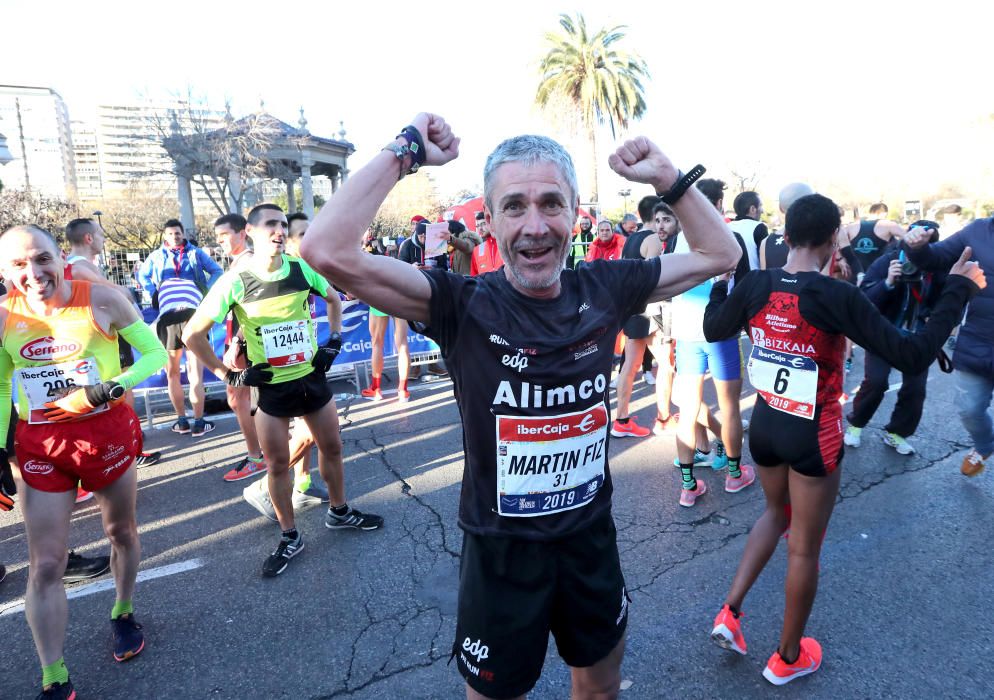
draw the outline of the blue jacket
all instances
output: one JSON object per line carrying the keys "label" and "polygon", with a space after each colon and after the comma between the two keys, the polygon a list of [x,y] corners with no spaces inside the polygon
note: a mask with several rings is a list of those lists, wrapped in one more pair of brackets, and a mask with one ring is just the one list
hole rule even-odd
{"label": "blue jacket", "polygon": [[[901,245],[897,241],[897,245],[891,244],[877,260],[873,262],[867,270],[860,285],[862,291],[887,319],[900,327],[916,332],[923,328],[931,311],[941,295],[947,275],[945,270],[923,273],[920,281],[908,282],[899,279],[893,288],[888,288],[886,282],[891,261],[899,258]],[[914,318],[909,318],[912,310],[918,310]],[[916,292],[921,298],[915,297]]]}
{"label": "blue jacket", "polygon": [[[177,278],[193,281],[202,293],[206,292],[221,275],[223,271],[217,263],[201,249],[186,241],[183,248],[176,252],[163,246],[150,254],[143,263],[139,271],[138,278],[141,285],[153,299],[163,279]],[[180,271],[177,275],[177,263]]]}
{"label": "blue jacket", "polygon": [[968,304],[965,317],[960,329],[953,358],[953,364],[956,369],[967,371],[994,380],[994,218],[976,219],[948,239],[909,253],[910,259],[922,268],[928,270],[948,270],[957,260],[967,245],[973,249],[972,260],[977,261],[989,282]]}

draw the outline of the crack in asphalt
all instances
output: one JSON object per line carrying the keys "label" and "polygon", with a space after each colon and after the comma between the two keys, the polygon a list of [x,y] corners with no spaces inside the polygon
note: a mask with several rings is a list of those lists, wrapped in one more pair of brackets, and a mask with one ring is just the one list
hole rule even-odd
{"label": "crack in asphalt", "polygon": [[456,560],[460,559],[460,553],[449,546],[446,527],[444,519],[439,511],[415,492],[410,484],[401,473],[398,467],[394,466],[390,461],[387,454],[387,445],[380,442],[376,436],[369,436],[368,440],[379,449],[372,452],[361,445],[356,446],[368,455],[377,457],[386,469],[401,485],[402,492],[429,512],[436,522],[441,534],[441,540],[442,550]]}
{"label": "crack in asphalt", "polygon": [[[444,620],[443,613],[435,606],[416,606],[376,620],[369,608],[368,601],[363,601],[363,607],[369,622],[359,633],[353,642],[347,673],[342,687],[328,694],[312,696],[311,700],[329,700],[352,695],[372,685],[409,671],[430,666],[445,658],[445,653],[439,653],[437,642]],[[406,664],[390,671],[386,670],[397,651],[398,641],[407,627],[427,613],[437,615],[435,630],[430,641],[426,660],[419,662]],[[391,648],[378,668],[364,681],[354,686],[350,685],[360,645],[365,635],[378,626],[394,624],[400,629],[391,636]]]}

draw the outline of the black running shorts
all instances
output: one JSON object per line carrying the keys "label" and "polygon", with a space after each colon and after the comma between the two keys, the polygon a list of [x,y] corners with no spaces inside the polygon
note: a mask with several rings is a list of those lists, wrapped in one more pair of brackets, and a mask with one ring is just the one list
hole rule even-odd
{"label": "black running shorts", "polygon": [[650,334],[650,320],[645,316],[637,314],[630,317],[623,326],[623,331],[629,339],[642,339],[647,338]]}
{"label": "black running shorts", "polygon": [[304,377],[276,384],[264,384],[258,388],[258,408],[269,416],[290,418],[308,415],[321,409],[334,398],[331,389],[323,373],[315,371]]}
{"label": "black running shorts", "polygon": [[580,532],[556,541],[535,541],[464,533],[461,564],[457,628],[452,653],[465,680],[476,691],[494,699],[511,698],[531,691],[541,674],[551,630],[563,661],[573,667],[589,667],[605,658],[625,635],[629,600],[621,571],[613,519],[608,515]]}
{"label": "black running shorts", "polygon": [[799,473],[808,476],[823,477],[833,472],[840,464],[844,453],[841,405],[837,402],[816,406],[815,416],[813,420],[790,415],[772,408],[762,398],[757,398],[750,425],[749,436],[749,448],[753,459],[758,465],[768,467],[786,464]]}
{"label": "black running shorts", "polygon": [[185,347],[181,339],[186,324],[195,313],[195,309],[187,308],[164,312],[157,322],[157,333],[160,341],[167,351],[179,350]]}

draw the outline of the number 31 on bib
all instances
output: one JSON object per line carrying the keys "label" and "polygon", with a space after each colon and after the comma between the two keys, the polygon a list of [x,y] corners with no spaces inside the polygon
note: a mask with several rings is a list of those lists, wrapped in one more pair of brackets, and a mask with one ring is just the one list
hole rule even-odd
{"label": "number 31 on bib", "polygon": [[812,358],[790,353],[769,350],[760,346],[753,346],[747,367],[750,380],[753,386],[770,407],[788,414],[812,420],[815,414],[818,380],[818,365]]}

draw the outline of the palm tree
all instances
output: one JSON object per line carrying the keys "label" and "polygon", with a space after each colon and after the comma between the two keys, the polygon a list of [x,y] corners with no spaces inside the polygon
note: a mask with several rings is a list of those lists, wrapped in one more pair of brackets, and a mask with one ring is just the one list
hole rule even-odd
{"label": "palm tree", "polygon": [[588,34],[583,14],[577,13],[576,19],[561,13],[559,21],[562,33],[546,33],[548,51],[540,63],[541,78],[535,100],[540,107],[550,109],[565,105],[573,110],[590,144],[592,171],[592,202],[598,202],[596,143],[596,125],[607,123],[614,138],[618,129],[627,129],[630,120],[642,118],[646,110],[643,82],[650,77],[645,61],[635,53],[621,50],[617,45],[625,36],[626,26],[622,25]]}

